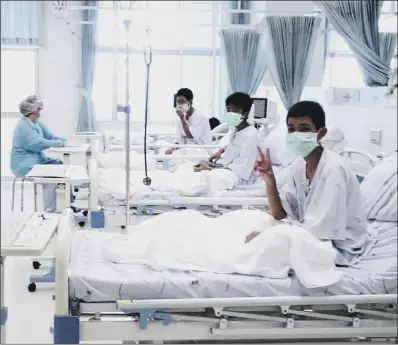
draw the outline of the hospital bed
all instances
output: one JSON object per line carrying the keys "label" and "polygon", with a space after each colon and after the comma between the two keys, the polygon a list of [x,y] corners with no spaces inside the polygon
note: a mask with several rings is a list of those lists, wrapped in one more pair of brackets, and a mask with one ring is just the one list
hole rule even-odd
{"label": "hospital bed", "polygon": [[[160,133],[154,133],[149,131],[147,135],[147,148],[150,150],[154,150],[157,154],[161,148],[167,148],[174,144],[175,131],[173,127],[173,133],[168,132],[164,131]],[[125,145],[124,132],[115,130],[104,130],[104,152],[111,152],[124,151]],[[131,132],[130,137],[130,150],[133,150],[142,153],[144,152],[144,133]],[[216,132],[212,134],[214,139],[219,139],[225,136],[227,133],[220,133]],[[215,140],[214,145],[211,145],[211,147],[219,147],[218,140]],[[160,146],[155,143],[159,141],[161,141]],[[178,145],[172,147],[179,147]]]}
{"label": "hospital bed", "polygon": [[[166,211],[184,209],[191,209],[200,211],[209,216],[217,216],[223,213],[239,208],[250,208],[267,209],[268,201],[263,183],[261,179],[249,186],[237,186],[232,190],[220,191],[211,195],[184,196],[175,192],[160,192],[151,190],[138,181],[136,188],[131,189],[130,206],[130,215],[152,215],[162,213]],[[96,161],[91,161],[90,174],[92,191],[90,192],[91,202],[95,210],[102,208],[107,225],[119,227],[124,225],[122,217],[126,217],[124,189],[119,181],[123,180],[124,175],[116,176],[115,172],[109,171],[102,176],[110,175],[106,180],[99,180],[93,176],[98,176]],[[372,167],[376,165],[379,160],[372,154],[356,150],[350,149],[341,151],[341,155],[347,159],[360,181]],[[278,185],[282,186],[285,178],[286,168],[277,164],[274,169]],[[123,174],[121,169],[119,172]]]}
{"label": "hospital bed", "polygon": [[228,274],[166,271],[158,272],[142,266],[110,263],[101,259],[101,250],[113,237],[121,235],[92,231],[75,231],[71,213],[66,210],[60,222],[57,239],[56,260],[56,305],[53,330],[55,344],[65,343],[74,344],[83,341],[180,341],[184,342],[199,341],[206,343],[238,341],[242,342],[258,340],[258,342],[287,340],[307,343],[311,340],[331,340],[397,338],[396,328],[397,318],[397,222],[368,222],[376,242],[371,251],[357,264],[350,268],[342,268],[343,276],[341,281],[329,287],[314,289],[305,289],[293,275],[283,279],[274,279]]}

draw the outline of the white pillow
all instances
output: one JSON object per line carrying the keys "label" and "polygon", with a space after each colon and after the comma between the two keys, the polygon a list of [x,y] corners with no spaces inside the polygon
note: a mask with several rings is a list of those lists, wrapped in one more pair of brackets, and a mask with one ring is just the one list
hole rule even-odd
{"label": "white pillow", "polygon": [[287,146],[285,141],[286,133],[282,132],[279,128],[275,128],[268,136],[264,138],[259,138],[262,142],[261,145],[264,152],[268,148],[270,152],[271,160],[273,165],[279,165],[285,167],[289,166],[297,157]]}
{"label": "white pillow", "polygon": [[398,221],[397,208],[397,154],[396,152],[390,156],[385,158],[380,164],[371,169],[361,184],[361,190],[363,198],[365,210],[368,219],[373,219],[381,221]]}

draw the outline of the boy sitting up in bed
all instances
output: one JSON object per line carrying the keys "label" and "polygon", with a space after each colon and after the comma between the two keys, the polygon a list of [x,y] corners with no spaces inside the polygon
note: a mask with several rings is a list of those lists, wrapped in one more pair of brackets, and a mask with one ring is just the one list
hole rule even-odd
{"label": "boy sitting up in bed", "polygon": [[210,170],[218,168],[228,169],[232,171],[236,176],[238,184],[252,184],[258,179],[259,175],[254,169],[255,162],[259,157],[257,148],[259,144],[257,130],[251,125],[247,121],[249,113],[253,103],[252,99],[248,94],[237,92],[227,97],[225,102],[227,111],[225,120],[231,128],[232,132],[229,142],[225,148],[221,149],[211,156],[208,161],[203,161],[194,167],[194,171],[198,172],[205,170]]}
{"label": "boy sitting up in bed", "polygon": [[[212,136],[209,122],[207,118],[199,113],[193,106],[193,92],[187,88],[181,88],[176,95],[176,108],[175,110],[178,117],[175,140],[175,144],[184,144],[207,145],[212,144]],[[167,155],[171,154],[178,149],[174,148],[168,148],[165,153]]]}
{"label": "boy sitting up in bed", "polygon": [[[355,263],[371,247],[359,183],[355,175],[341,156],[321,146],[320,141],[327,132],[325,125],[325,113],[320,104],[310,101],[303,101],[297,103],[290,108],[287,115],[287,121],[288,133],[286,139],[287,146],[299,156],[290,166],[284,187],[279,192],[277,187],[270,158],[269,151],[260,154],[261,158],[256,165],[256,169],[261,175],[265,183],[271,214],[277,221],[289,217],[320,239],[327,241],[331,241],[338,253],[335,264],[346,266]],[[246,243],[256,237],[260,233],[250,233],[246,239]]]}

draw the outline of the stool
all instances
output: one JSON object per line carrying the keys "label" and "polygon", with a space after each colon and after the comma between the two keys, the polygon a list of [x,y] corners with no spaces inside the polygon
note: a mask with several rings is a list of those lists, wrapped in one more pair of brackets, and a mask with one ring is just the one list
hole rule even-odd
{"label": "stool", "polygon": [[[24,184],[25,180],[29,182],[32,182],[32,180],[28,178],[24,177],[20,177],[16,176],[13,181],[12,194],[12,203],[11,207],[13,212],[15,208],[15,185],[18,180],[22,181],[21,182],[21,198],[20,211],[23,212],[24,204]],[[37,186],[34,182],[33,184],[34,188],[34,210],[36,213],[37,209]]]}

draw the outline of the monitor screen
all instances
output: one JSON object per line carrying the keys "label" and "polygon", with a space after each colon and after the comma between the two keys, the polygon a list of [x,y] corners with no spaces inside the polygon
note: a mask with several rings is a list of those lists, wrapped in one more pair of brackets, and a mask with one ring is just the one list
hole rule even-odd
{"label": "monitor screen", "polygon": [[254,119],[265,119],[267,116],[267,99],[265,98],[252,98],[253,102],[254,110]]}

